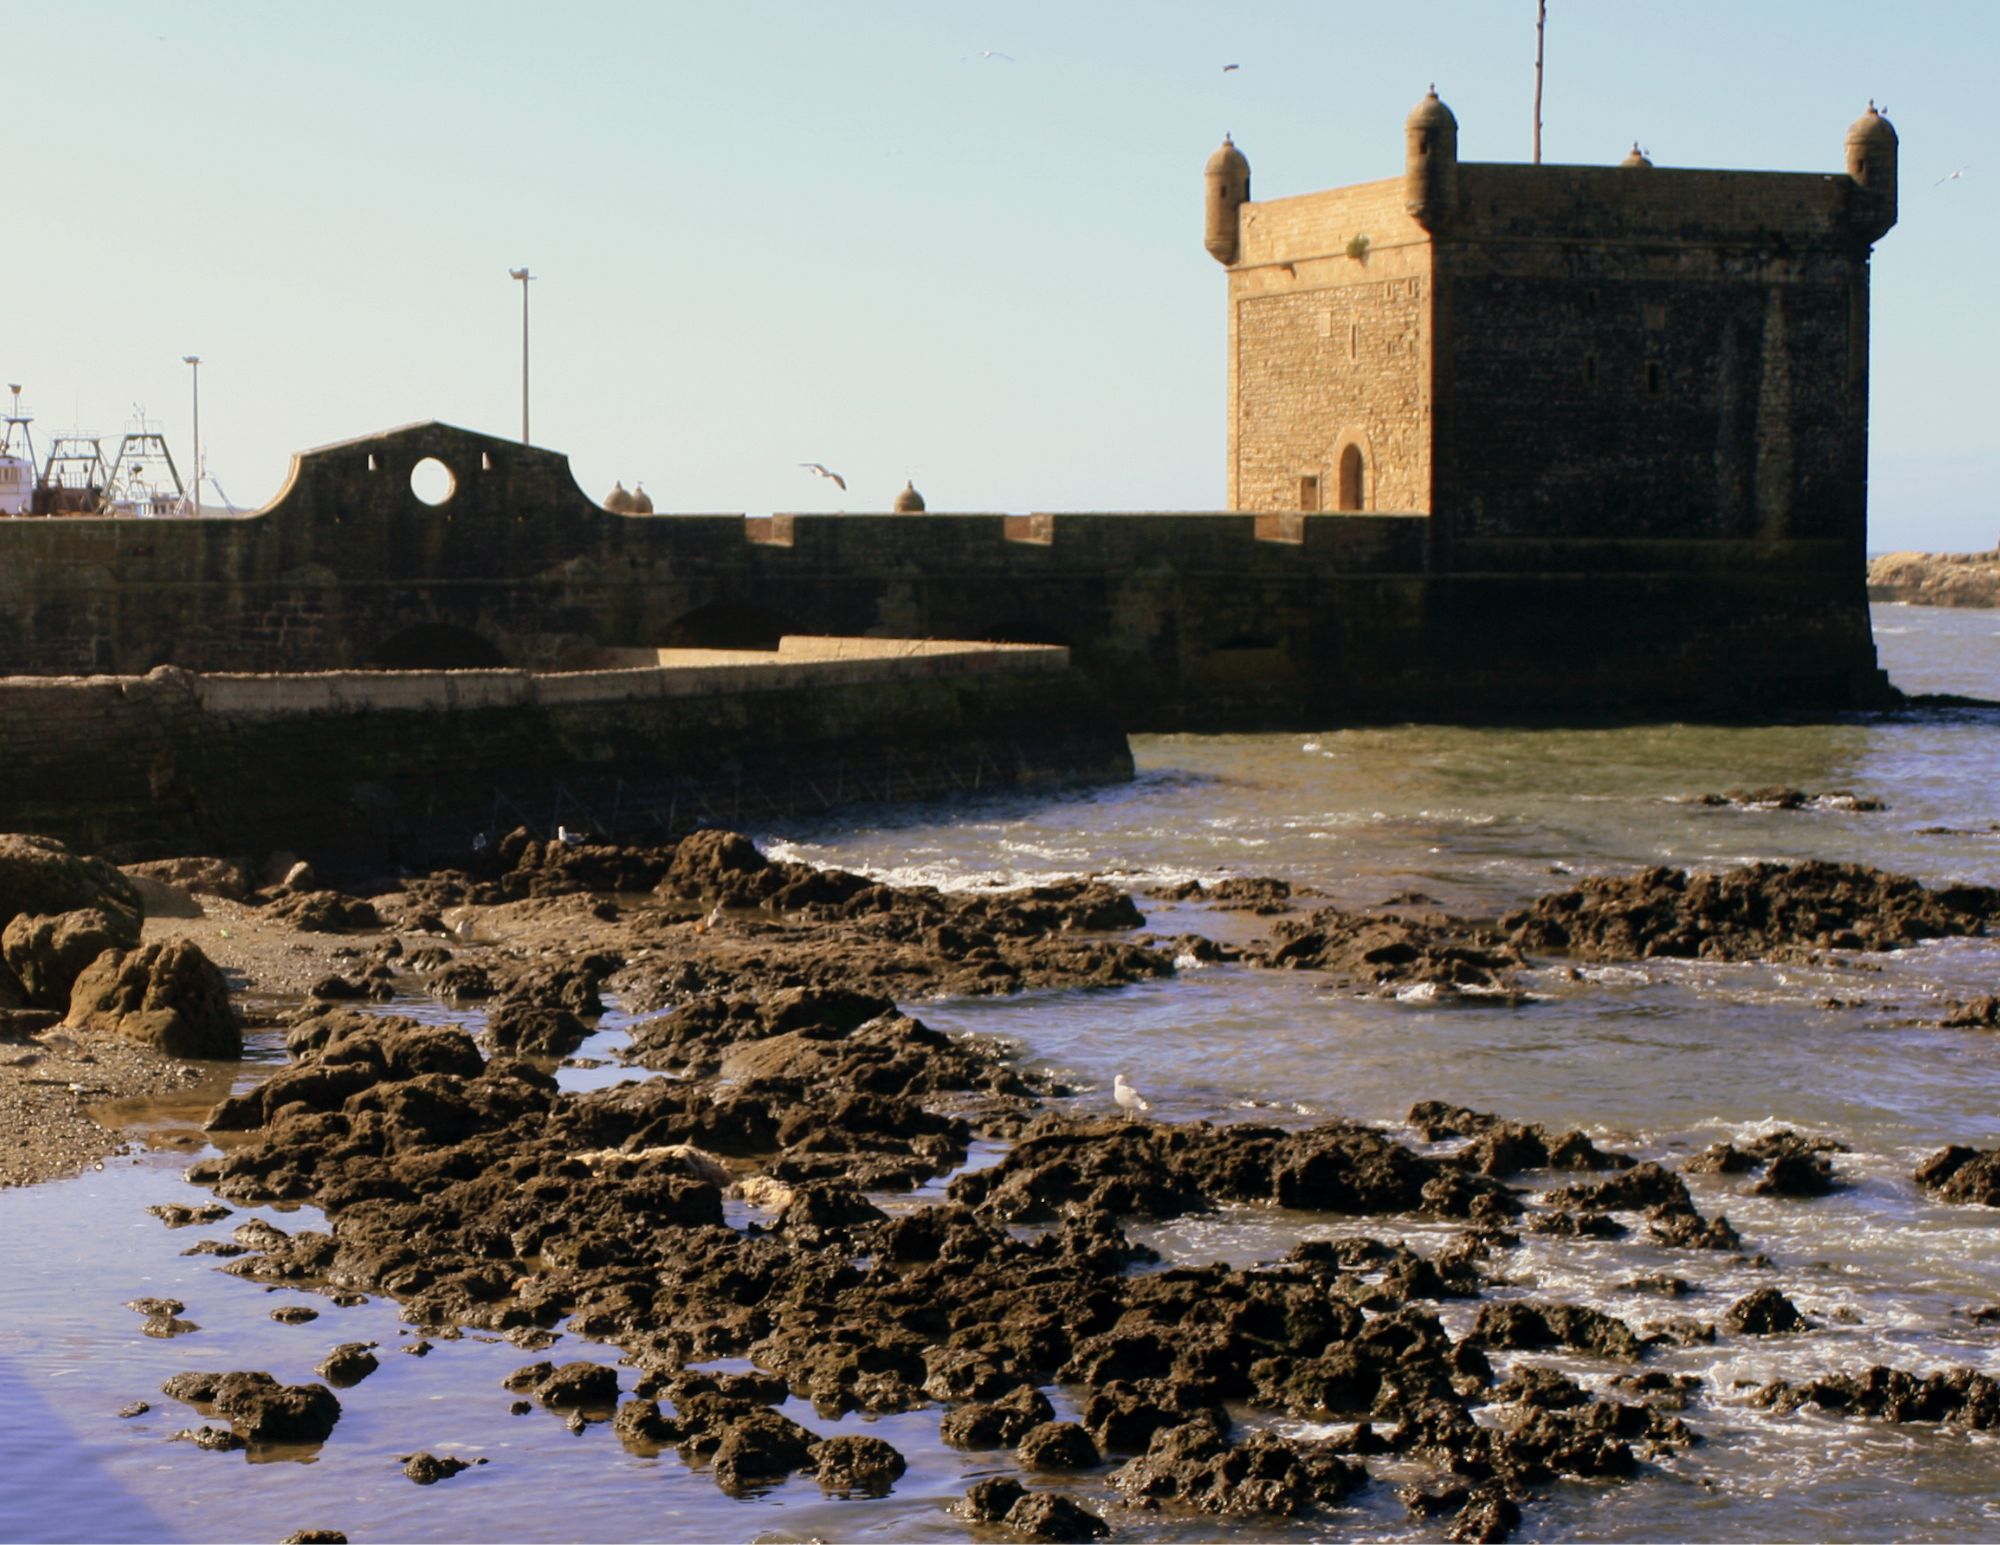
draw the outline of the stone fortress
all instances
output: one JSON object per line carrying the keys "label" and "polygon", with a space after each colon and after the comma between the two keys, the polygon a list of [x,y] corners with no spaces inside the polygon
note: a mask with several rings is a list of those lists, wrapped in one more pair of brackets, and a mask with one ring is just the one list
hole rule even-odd
{"label": "stone fortress", "polygon": [[1665,169],[1636,148],[1616,167],[1461,163],[1454,115],[1432,90],[1408,117],[1401,177],[1321,193],[1251,203],[1248,161],[1227,139],[1207,164],[1207,251],[1229,269],[1229,497],[1232,508],[1419,512],[1432,516],[1434,549],[1459,570],[1509,562],[1508,543],[1599,537],[1654,541],[1836,542],[1860,554],[1865,532],[1869,251],[1897,219],[1897,137],[1873,105],[1847,134],[1845,175]]}
{"label": "stone fortress", "polygon": [[[1311,729],[1364,720],[1474,721],[1815,714],[1883,701],[1864,590],[1869,254],[1896,218],[1896,134],[1872,108],[1849,131],[1843,172],[1795,173],[1668,169],[1637,155],[1604,167],[1460,163],[1454,117],[1433,93],[1409,116],[1400,177],[1332,191],[1254,203],[1246,159],[1227,142],[1207,166],[1206,247],[1228,269],[1228,512],[976,514],[920,510],[876,515],[672,515],[608,510],[579,490],[561,454],[432,422],[303,453],[270,506],[242,519],[0,521],[0,675],[142,674],[164,665],[206,672],[603,668],[664,648],[772,649],[787,634],[1057,644],[1125,730]],[[411,469],[442,461],[452,490],[436,504],[416,496]]]}

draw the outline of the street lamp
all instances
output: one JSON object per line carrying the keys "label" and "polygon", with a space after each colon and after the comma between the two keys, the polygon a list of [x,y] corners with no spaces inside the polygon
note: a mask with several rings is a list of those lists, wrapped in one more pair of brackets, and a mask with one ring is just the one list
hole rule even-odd
{"label": "street lamp", "polygon": [[183,357],[183,362],[191,366],[192,393],[194,499],[194,513],[198,518],[201,514],[201,489],[202,469],[199,427],[199,366],[201,362],[199,356],[189,355]]}
{"label": "street lamp", "polygon": [[529,320],[528,284],[534,277],[526,266],[509,269],[510,277],[522,283],[522,441],[524,445],[529,443]]}

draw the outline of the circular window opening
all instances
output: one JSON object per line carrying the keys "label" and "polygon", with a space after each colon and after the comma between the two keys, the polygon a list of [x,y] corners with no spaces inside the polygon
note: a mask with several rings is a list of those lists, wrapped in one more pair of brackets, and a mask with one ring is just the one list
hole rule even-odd
{"label": "circular window opening", "polygon": [[411,491],[424,503],[434,506],[441,505],[450,499],[455,491],[455,479],[449,468],[435,457],[427,457],[417,463],[412,470],[410,480]]}

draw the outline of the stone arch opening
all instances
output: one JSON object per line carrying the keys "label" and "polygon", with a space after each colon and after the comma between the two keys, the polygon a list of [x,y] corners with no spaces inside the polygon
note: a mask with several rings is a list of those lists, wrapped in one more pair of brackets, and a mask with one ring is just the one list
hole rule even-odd
{"label": "stone arch opening", "polygon": [[655,629],[651,642],[655,648],[691,648],[775,650],[782,635],[802,631],[780,614],[768,608],[745,602],[717,601],[689,612]]}
{"label": "stone arch opening", "polygon": [[1341,511],[1360,511],[1366,509],[1366,459],[1360,445],[1350,442],[1340,452],[1337,470],[1337,497],[1336,508]]}
{"label": "stone arch opening", "polygon": [[378,645],[362,663],[362,669],[389,670],[442,670],[506,668],[510,663],[492,643],[470,629],[447,624],[429,623],[406,628]]}

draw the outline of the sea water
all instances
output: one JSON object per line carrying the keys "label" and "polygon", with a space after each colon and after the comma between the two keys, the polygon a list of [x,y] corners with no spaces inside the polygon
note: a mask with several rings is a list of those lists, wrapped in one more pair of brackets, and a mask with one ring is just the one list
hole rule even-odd
{"label": "sea water", "polygon": [[[1565,1128],[1674,1165],[1709,1143],[1789,1127],[1838,1139],[1840,1192],[1811,1202],[1754,1197],[1747,1177],[1688,1176],[1703,1213],[1725,1212],[1745,1237],[1746,1258],[1526,1236],[1491,1295],[1572,1298],[1639,1322],[1676,1312],[1711,1321],[1754,1287],[1777,1285],[1818,1323],[1809,1335],[1674,1349],[1651,1363],[1705,1383],[1685,1420],[1707,1440],[1619,1485],[1558,1483],[1526,1509],[1523,1539],[1984,1539],[2000,1534],[2000,1449],[1991,1435],[1754,1409],[1746,1396],[1760,1382],[1883,1363],[1918,1371],[1958,1364],[2000,1375],[2000,1332],[1971,1313],[2000,1303],[2000,1210],[1938,1205],[1911,1183],[1914,1165],[1944,1143],[2000,1144],[2000,1039],[1935,1027],[1947,1004],[2000,990],[2000,943],[1968,939],[1809,966],[1664,962],[1534,972],[1532,1002],[1512,1008],[1354,999],[1313,974],[1210,966],[1132,988],[907,1006],[936,1028],[998,1035],[1078,1088],[1078,1109],[1109,1113],[1112,1076],[1123,1071],[1163,1120],[1359,1118],[1397,1126],[1415,1100],[1434,1097]],[[218,1225],[169,1232],[144,1207],[205,1199],[178,1176],[201,1142],[196,1111],[149,1111],[146,1150],[69,1181],[0,1195],[0,1539],[273,1539],[305,1526],[371,1539],[963,1540],[969,1528],[948,1510],[974,1480],[1012,1469],[1006,1453],[962,1454],[936,1442],[936,1410],[826,1422],[802,1405],[787,1410],[815,1432],[869,1431],[897,1445],[911,1466],[887,1498],[829,1502],[808,1478],[737,1500],[672,1455],[634,1457],[602,1425],[574,1435],[549,1411],[514,1417],[501,1378],[531,1358],[508,1343],[472,1334],[405,1355],[417,1338],[383,1297],[353,1307],[237,1279],[183,1249],[259,1215],[292,1230],[321,1222],[310,1210],[241,1209]],[[1188,878],[1270,874],[1342,906],[1418,894],[1455,913],[1489,918],[1586,874],[1814,857],[1868,863],[1924,878],[2000,884],[2000,709],[1922,707],[1813,725],[1522,730],[1408,726],[1249,736],[1138,738],[1135,782],[1091,792],[876,810],[754,836],[773,853],[960,889],[1095,872],[1139,890]],[[381,1370],[341,1395],[341,1424],[320,1449],[253,1460],[170,1440],[201,1419],[157,1391],[182,1369],[262,1368],[295,1383],[338,1342],[378,1341]],[[1905,691],[2000,698],[2000,614],[1893,606],[1875,611],[1881,660]],[[1227,1521],[1125,1510],[1100,1473],[1070,1483],[1126,1539],[1426,1538],[1384,1484],[1309,1522]],[[1274,1261],[1300,1239],[1351,1230],[1438,1244],[1441,1226],[1234,1209],[1139,1231],[1172,1260]],[[1750,809],[1700,804],[1699,795],[1772,784],[1873,797],[1887,808]],[[1151,930],[1249,940],[1267,925],[1252,916],[1142,899]],[[180,1297],[200,1331],[167,1342],[147,1338],[127,1299]],[[422,1449],[491,1461],[427,1489],[403,1478],[398,1457]],[[1624,1285],[1648,1271],[1681,1274],[1700,1291],[1669,1306]],[[1615,1370],[1584,1356],[1536,1356],[1594,1384]],[[270,1309],[303,1301],[321,1312],[309,1325],[275,1324]],[[607,1350],[568,1336],[542,1356],[612,1358]],[[613,1068],[564,1074],[573,1085],[629,1076]],[[1457,1333],[1477,1306],[1444,1306]],[[613,1013],[597,1048],[622,1034]]]}

